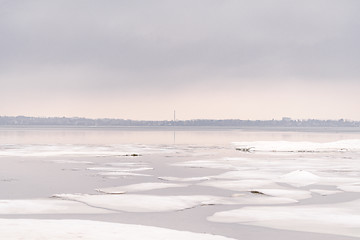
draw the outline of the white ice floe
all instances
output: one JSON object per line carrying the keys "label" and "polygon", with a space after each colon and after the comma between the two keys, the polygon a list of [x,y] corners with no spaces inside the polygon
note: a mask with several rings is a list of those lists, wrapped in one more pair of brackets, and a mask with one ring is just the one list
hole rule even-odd
{"label": "white ice floe", "polygon": [[0,214],[89,214],[106,213],[110,213],[111,211],[103,209],[94,208],[78,202],[60,200],[56,199],[26,199],[22,200],[0,200]]}
{"label": "white ice floe", "polygon": [[[198,185],[217,187],[218,188],[236,191],[249,191],[255,188],[262,188],[283,189],[282,184],[287,184],[297,188],[312,185],[340,186],[352,191],[357,191],[358,187],[351,185],[357,182],[359,179],[355,173],[359,171],[358,162],[354,159],[348,158],[344,159],[343,157],[333,159],[329,165],[329,159],[322,156],[318,158],[301,158],[300,162],[298,158],[280,157],[273,157],[269,159],[259,158],[254,159],[252,158],[225,158],[210,160],[205,160],[189,161],[175,164],[175,166],[179,166],[205,168],[213,168],[227,170],[232,170],[218,175],[209,176],[209,180]],[[180,179],[169,177],[160,177],[160,179],[171,181],[180,181]],[[345,168],[348,172],[338,171]],[[349,168],[352,171],[349,174]]]}
{"label": "white ice floe", "polygon": [[343,190],[341,191],[352,192],[360,192],[360,182],[355,182],[357,183],[347,184],[346,184],[338,186],[338,189]]}
{"label": "white ice floe", "polygon": [[270,180],[252,179],[247,180],[228,180],[222,181],[220,180],[210,181],[199,183],[196,185],[205,186],[215,187],[217,188],[229,190],[236,191],[258,192],[269,196],[290,199],[296,200],[300,200],[304,199],[311,198],[311,194],[309,191],[293,189],[289,189],[281,186],[277,184]]}
{"label": "white ice floe", "polygon": [[[109,163],[105,165],[109,165],[111,166],[109,167],[95,167],[87,168],[87,170],[94,171],[101,171],[95,174],[103,176],[113,177],[118,176],[125,176],[123,177],[130,176],[152,176],[148,174],[135,173],[138,172],[153,170],[153,168],[141,163],[141,165],[134,162],[135,163]],[[117,165],[116,167],[111,165]]]}
{"label": "white ice floe", "polygon": [[269,189],[255,188],[251,191],[256,191],[262,193],[266,195],[275,197],[288,198],[296,200],[301,200],[309,198],[311,198],[311,192],[303,190],[291,189]]}
{"label": "white ice floe", "polygon": [[336,190],[332,190],[316,189],[310,189],[310,192],[316,193],[321,195],[324,196],[332,195],[335,194],[343,192],[341,191]]}
{"label": "white ice floe", "polygon": [[310,142],[301,142],[279,141],[266,141],[244,142],[233,142],[237,149],[242,150],[256,151],[263,152],[326,152],[349,151],[360,151],[360,139],[355,139],[353,140],[344,140],[333,142],[324,143]]}
{"label": "white ice floe", "polygon": [[80,161],[72,160],[47,160],[50,162],[62,164],[93,164],[93,162],[87,161],[82,161],[78,160]]}
{"label": "white ice floe", "polygon": [[203,202],[203,204],[210,205],[262,205],[267,204],[265,205],[281,204],[296,203],[297,201],[289,198],[273,197],[260,194],[251,194],[253,195],[245,194],[235,194],[231,197],[219,197],[206,201]]}
{"label": "white ice floe", "polygon": [[124,168],[106,167],[94,167],[90,168],[87,168],[87,170],[97,171],[101,171],[106,172],[104,171],[115,172],[135,172],[142,171],[153,170],[153,168],[149,167],[131,168]]}
{"label": "white ice floe", "polygon": [[178,163],[172,164],[173,166],[177,166],[195,168],[204,168],[223,169],[236,170],[236,167],[230,163],[224,161],[218,160],[220,161],[214,160],[197,160],[193,161],[189,161]]}
{"label": "white ice floe", "polygon": [[183,240],[230,240],[232,239],[221,236],[201,233],[195,233],[184,231],[180,231],[163,228],[137,225],[102,222],[98,221],[80,220],[62,220],[8,219],[0,219],[0,234],[2,239],[11,240],[25,239],[29,240],[48,239],[58,239],[75,240],[79,239],[96,240],[102,239],[111,240],[158,240],[162,239]]}
{"label": "white ice floe", "polygon": [[165,176],[163,177],[158,177],[158,179],[168,181],[186,182],[205,181],[210,179],[210,177],[193,177],[187,178],[173,177],[169,177]]}
{"label": "white ice floe", "polygon": [[152,176],[148,174],[134,173],[135,172],[139,172],[144,171],[153,170],[153,168],[144,166],[140,166],[136,164],[130,164],[128,163],[122,167],[95,167],[87,168],[87,170],[96,171],[101,171],[97,173],[97,175],[111,177],[121,176],[125,177],[129,176],[136,177],[145,177]]}
{"label": "white ice floe", "polygon": [[174,151],[173,149],[158,147],[160,146],[134,145],[73,145],[69,144],[63,145],[44,145],[38,144],[34,145],[30,144],[26,145],[25,144],[21,145],[15,144],[17,145],[1,145],[0,150],[0,156],[9,156],[32,157],[42,157],[61,156],[65,155],[74,156],[130,156],[135,153],[138,155],[160,153],[170,153]]}
{"label": "white ice floe", "polygon": [[214,187],[222,189],[230,190],[235,191],[250,191],[254,189],[255,188],[280,188],[282,187],[269,180],[261,180],[257,179],[253,180],[249,179],[250,180],[235,180],[219,181],[221,180],[215,181],[208,181],[200,183],[196,185]]}
{"label": "white ice floe", "polygon": [[114,187],[104,188],[98,189],[96,190],[103,193],[112,194],[122,194],[128,192],[134,192],[147,191],[152,190],[169,188],[182,187],[186,187],[189,185],[185,184],[166,183],[150,182],[144,182],[146,183],[133,184],[124,186]]}
{"label": "white ice floe", "polygon": [[341,235],[356,237],[360,237],[360,199],[352,202],[333,204],[315,205],[293,206],[261,207],[246,207],[239,209],[215,213],[215,214],[207,219],[210,221],[228,223],[235,223],[272,228],[287,230],[311,232]]}
{"label": "white ice floe", "polygon": [[300,170],[296,170],[296,171],[291,172],[281,176],[274,181],[284,183],[297,187],[301,187],[310,185],[314,184],[327,185],[333,185],[335,186],[340,185],[346,183],[352,183],[359,180],[357,178],[349,177],[336,177],[338,176],[330,177],[322,177],[314,174],[307,171]]}
{"label": "white ice floe", "polygon": [[136,168],[142,167],[146,167],[147,165],[146,163],[140,162],[114,162],[110,163],[106,163],[105,165],[109,166],[118,167],[138,167]]}
{"label": "white ice floe", "polygon": [[121,172],[117,171],[119,172],[101,172],[97,173],[97,175],[104,176],[113,176],[113,177],[117,176],[121,176],[126,177],[126,176],[143,177],[149,177],[153,175],[145,174],[136,173],[128,172]]}
{"label": "white ice floe", "polygon": [[216,198],[212,196],[195,195],[189,196],[166,196],[144,195],[129,194],[113,195],[97,195],[75,194],[59,194],[54,196],[63,199],[76,201],[84,203],[90,206],[120,211],[133,212],[166,212],[182,210],[195,207],[203,204],[203,202]]}
{"label": "white ice floe", "polygon": [[210,196],[204,195],[176,196],[139,195],[135,194],[103,195],[71,194],[60,194],[53,196],[62,199],[74,201],[86,204],[86,205],[98,208],[107,209],[114,211],[137,212],[169,212],[183,210],[204,205],[244,205],[277,204],[294,203],[298,201],[284,197],[275,197],[258,194],[251,194],[235,195],[231,197]]}
{"label": "white ice floe", "polygon": [[292,185],[296,187],[300,187],[309,185],[314,184],[320,181],[321,178],[318,176],[307,171],[300,170],[296,170],[296,171],[291,172],[281,176],[275,181],[280,182],[286,183]]}
{"label": "white ice floe", "polygon": [[212,179],[236,179],[240,180],[249,179],[272,179],[277,177],[279,173],[267,171],[256,169],[258,170],[249,170],[233,171],[225,172],[225,173],[214,176],[211,176]]}

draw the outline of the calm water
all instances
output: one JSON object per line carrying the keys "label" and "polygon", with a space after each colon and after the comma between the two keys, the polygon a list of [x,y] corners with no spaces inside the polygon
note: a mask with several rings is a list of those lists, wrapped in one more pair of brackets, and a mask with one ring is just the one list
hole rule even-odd
{"label": "calm water", "polygon": [[97,145],[110,144],[175,144],[183,145],[185,144],[214,145],[227,145],[233,142],[244,141],[299,141],[328,142],[349,139],[360,139],[360,129],[303,129],[299,131],[279,129],[275,130],[231,129],[233,128],[184,128],[180,129],[170,128],[138,128],[124,127],[122,128],[0,128],[0,144],[93,144]]}
{"label": "calm water", "polygon": [[[343,207],[351,212],[347,207],[346,202],[360,199],[360,193],[346,190],[337,194],[326,196],[310,192],[313,187],[323,191],[336,190],[343,185],[344,177],[351,188],[355,189],[360,175],[360,168],[358,162],[360,151],[304,152],[277,153],[272,151],[251,153],[236,151],[233,142],[279,141],[290,142],[313,142],[312,146],[335,141],[360,139],[360,129],[303,129],[297,131],[286,129],[261,129],[201,128],[59,128],[0,128],[0,190],[0,200],[28,200],[31,207],[32,198],[49,200],[55,194],[79,194],[102,195],[96,189],[151,182],[164,183],[177,183],[183,179],[207,176],[209,180],[196,180],[187,182],[185,187],[135,192],[139,197],[149,195],[163,196],[182,195],[186,196],[201,195],[220,196],[229,201],[236,200],[239,193],[246,198],[253,197],[250,190],[256,190],[259,186],[250,185],[258,180],[268,182],[276,188],[304,192],[310,197],[298,198],[298,202],[289,205],[295,207],[313,204],[335,204],[334,208]],[[354,240],[353,235],[340,235],[336,232],[319,231],[306,228],[295,231],[288,227],[279,230],[266,226],[262,227],[245,224],[211,222],[206,219],[218,212],[244,208],[244,204],[221,204],[198,206],[178,211],[140,213],[120,210],[110,214],[57,214],[51,209],[45,214],[20,206],[20,214],[13,214],[12,209],[0,206],[0,218],[60,219],[67,218],[147,225],[196,232],[206,232],[246,240],[273,239]],[[291,185],[294,178],[276,185],[276,181],[287,174],[296,174],[300,171],[320,176],[322,180],[308,186]],[[237,181],[243,181],[250,184],[243,189],[236,185]],[[360,149],[359,141],[344,141]],[[99,202],[98,208],[112,209],[105,203]],[[344,225],[346,230],[350,222],[344,214]],[[181,180],[170,180],[162,181],[163,177],[174,177]],[[260,207],[269,206],[266,202],[255,206]],[[286,207],[290,204],[279,204],[275,207]],[[134,158],[130,153],[141,153]],[[336,229],[330,223],[328,229]],[[309,175],[300,176],[301,181]],[[147,170],[136,169],[137,165]],[[316,217],[312,217],[305,221],[311,221]],[[135,175],[118,175],[131,173]],[[330,183],[326,183],[327,179],[331,179]]]}

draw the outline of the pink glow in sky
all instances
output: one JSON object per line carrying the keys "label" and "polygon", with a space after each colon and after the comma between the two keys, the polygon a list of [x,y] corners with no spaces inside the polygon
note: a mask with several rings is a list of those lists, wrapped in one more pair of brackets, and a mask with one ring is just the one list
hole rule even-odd
{"label": "pink glow in sky", "polygon": [[360,44],[360,2],[356,0],[310,0],[286,1],[282,0],[236,1],[227,0],[163,1],[84,1],[57,0],[21,1],[0,1],[0,115],[57,116],[76,116],[96,118],[104,117],[155,120],[171,119],[175,108],[179,119],[209,118],[276,119],[286,116],[294,118],[345,119],[360,120]]}

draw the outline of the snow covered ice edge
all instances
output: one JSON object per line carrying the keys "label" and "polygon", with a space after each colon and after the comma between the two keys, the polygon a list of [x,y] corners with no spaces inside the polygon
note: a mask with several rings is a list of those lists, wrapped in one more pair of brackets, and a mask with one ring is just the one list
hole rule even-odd
{"label": "snow covered ice edge", "polygon": [[78,239],[97,240],[101,239],[112,240],[126,240],[130,239],[135,240],[155,240],[164,239],[164,236],[168,236],[173,240],[234,240],[234,239],[221,236],[208,234],[174,230],[163,228],[138,225],[113,223],[85,220],[58,220],[12,219],[0,219],[0,227],[1,237],[6,240],[25,239],[29,240],[48,239],[59,239],[74,240]]}
{"label": "snow covered ice edge", "polygon": [[350,151],[360,151],[360,139],[350,139],[348,140],[343,140],[339,141],[322,143],[312,142],[303,142],[281,141],[264,141],[242,142],[233,142],[237,150],[247,152],[308,152],[327,152]]}

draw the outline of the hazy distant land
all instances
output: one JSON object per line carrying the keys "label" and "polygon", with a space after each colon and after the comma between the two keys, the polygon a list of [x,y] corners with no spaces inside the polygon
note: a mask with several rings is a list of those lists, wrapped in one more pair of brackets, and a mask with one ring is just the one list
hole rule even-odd
{"label": "hazy distant land", "polygon": [[315,119],[297,120],[285,117],[280,120],[251,120],[229,119],[218,120],[212,119],[174,120],[152,121],[140,120],[118,119],[105,118],[95,119],[75,117],[41,117],[11,116],[0,116],[0,126],[217,126],[240,127],[360,127],[360,121],[344,120],[345,119],[335,120],[319,120]]}

